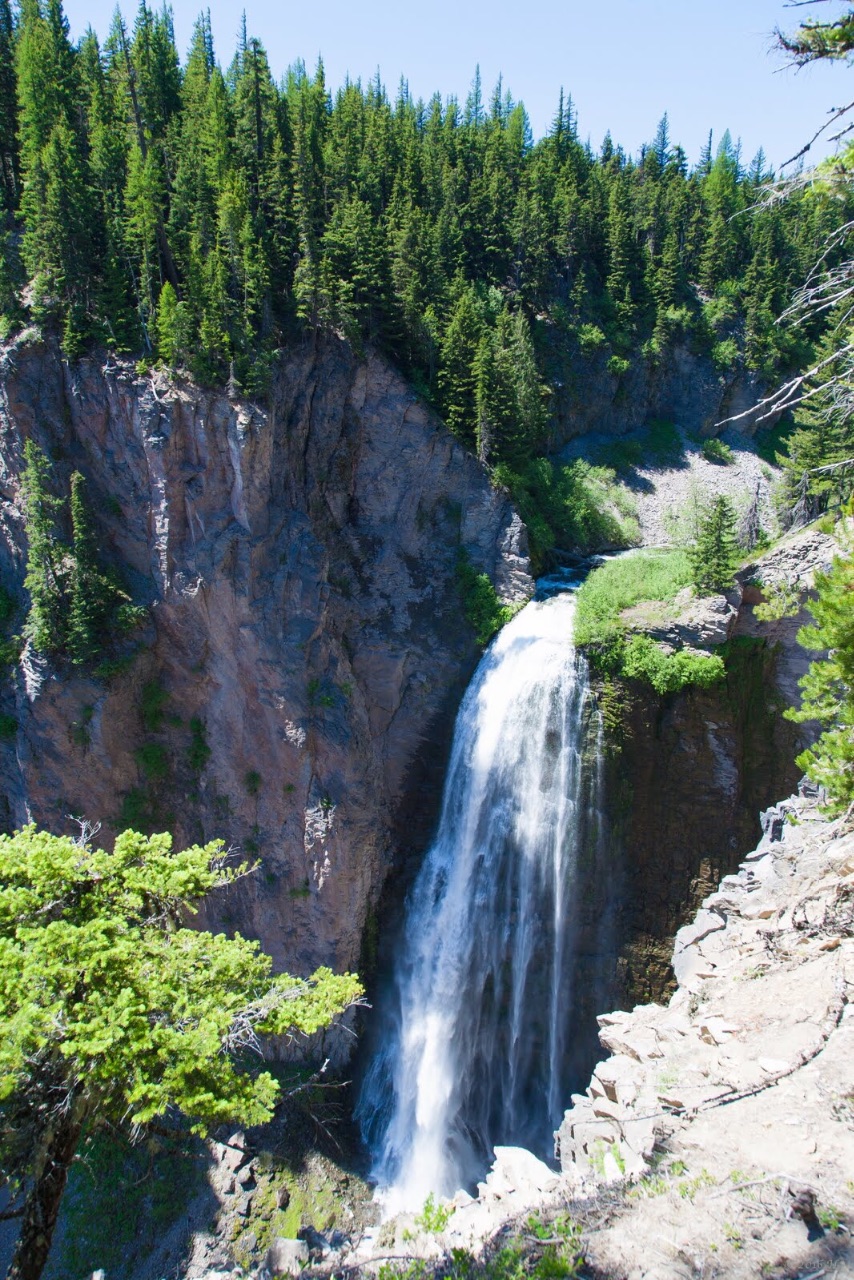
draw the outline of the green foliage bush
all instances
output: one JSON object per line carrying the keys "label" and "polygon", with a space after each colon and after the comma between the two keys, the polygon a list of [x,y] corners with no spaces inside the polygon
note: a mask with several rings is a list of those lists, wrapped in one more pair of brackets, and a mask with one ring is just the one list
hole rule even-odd
{"label": "green foliage bush", "polygon": [[578,327],[577,336],[580,348],[584,354],[591,354],[607,345],[607,338],[601,328],[593,324],[583,324]]}
{"label": "green foliage bush", "polygon": [[561,466],[545,458],[532,460],[520,473],[501,465],[495,469],[494,480],[508,488],[528,528],[532,562],[536,573],[542,570],[548,552],[555,547],[588,553],[598,550],[632,546],[639,536],[634,502],[627,490],[617,483],[613,468],[594,466],[581,460]]}
{"label": "green foliage bush", "polygon": [[715,344],[712,351],[712,358],[716,368],[722,372],[728,372],[735,368],[739,359],[739,349],[735,338],[728,338]]}
{"label": "green foliage bush", "polygon": [[628,371],[631,366],[631,361],[616,354],[614,354],[608,359],[607,366],[608,371],[612,376],[619,377],[623,376]]}
{"label": "green foliage bush", "polygon": [[829,571],[816,574],[817,598],[807,603],[815,621],[799,631],[798,640],[807,649],[827,652],[827,656],[813,662],[801,680],[802,700],[800,708],[788,710],[787,717],[797,722],[817,721],[824,729],[816,743],[798,757],[798,764],[817,783],[827,789],[830,811],[839,812],[854,801],[854,553],[850,531],[842,536],[849,542],[843,555],[835,559]]}
{"label": "green foliage bush", "polygon": [[422,1230],[430,1234],[440,1234],[446,1227],[453,1211],[452,1208],[439,1202],[431,1192],[427,1198],[420,1213],[415,1220],[415,1224]]}
{"label": "green foliage bush", "polygon": [[680,651],[668,654],[648,635],[638,635],[629,640],[623,652],[621,674],[628,678],[641,680],[649,684],[660,694],[676,692],[690,685],[708,687],[724,678],[725,668],[723,659],[717,655]]}
{"label": "green foliage bush", "polygon": [[522,606],[502,604],[491,581],[486,573],[476,571],[462,551],[458,559],[456,573],[462,596],[464,613],[468,621],[474,628],[478,644],[485,647],[496,632],[509,622]]}
{"label": "green foliage bush", "polygon": [[735,460],[732,448],[722,440],[713,437],[703,441],[702,452],[703,456],[707,461],[724,465],[731,465]]}

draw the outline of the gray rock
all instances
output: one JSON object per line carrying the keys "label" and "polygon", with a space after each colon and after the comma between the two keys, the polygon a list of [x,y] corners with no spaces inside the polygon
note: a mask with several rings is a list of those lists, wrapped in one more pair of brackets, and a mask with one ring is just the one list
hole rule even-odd
{"label": "gray rock", "polygon": [[703,650],[722,644],[731,637],[737,621],[741,594],[740,588],[726,595],[714,595],[691,600],[676,619],[665,626],[645,629],[656,639],[680,648],[691,648]]}
{"label": "gray rock", "polygon": [[273,1276],[289,1275],[294,1276],[299,1275],[302,1269],[309,1263],[309,1249],[306,1241],[281,1237],[277,1237],[269,1248],[265,1261],[265,1265]]}
{"label": "gray rock", "polygon": [[760,823],[763,834],[762,845],[778,842],[782,839],[785,827],[785,815],[779,806],[773,806],[760,813]]}

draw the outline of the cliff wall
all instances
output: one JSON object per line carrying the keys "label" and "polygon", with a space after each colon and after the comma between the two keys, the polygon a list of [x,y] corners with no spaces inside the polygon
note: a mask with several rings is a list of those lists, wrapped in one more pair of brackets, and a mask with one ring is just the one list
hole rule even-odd
{"label": "cliff wall", "polygon": [[[704,437],[718,435],[723,419],[744,415],[735,425],[741,433],[751,436],[756,429],[758,414],[749,413],[768,390],[754,372],[739,366],[726,370],[717,368],[710,356],[694,352],[689,346],[676,344],[657,361],[639,354],[632,356],[622,374],[609,369],[610,347],[584,354],[570,347],[564,336],[556,335],[547,348],[549,384],[554,390],[550,405],[552,419],[551,434],[552,448],[556,451],[573,438],[596,432],[620,436],[644,425],[651,419],[661,418],[678,423],[692,435]],[[763,421],[764,426],[777,419],[773,417]]]}
{"label": "cliff wall", "polygon": [[8,829],[31,820],[55,830],[69,829],[68,814],[102,822],[106,839],[124,825],[173,830],[177,844],[220,837],[261,863],[258,871],[209,907],[205,921],[258,937],[278,966],[304,972],[320,963],[355,966],[367,913],[376,901],[394,852],[425,838],[437,797],[423,794],[423,779],[440,767],[456,704],[478,657],[472,630],[464,617],[455,567],[461,547],[508,601],[530,594],[525,530],[506,497],[492,489],[484,472],[379,356],[358,357],[342,341],[318,339],[283,353],[264,409],[156,372],[140,376],[129,362],[66,364],[54,346],[26,336],[0,351],[0,580],[18,603],[17,629],[25,616],[26,541],[20,487],[24,441],[33,439],[52,461],[56,492],[67,493],[72,470],[84,473],[106,563],[118,568],[135,599],[150,605],[147,622],[98,669],[47,662],[27,647],[2,692],[3,711],[18,727],[3,740],[0,789]]}

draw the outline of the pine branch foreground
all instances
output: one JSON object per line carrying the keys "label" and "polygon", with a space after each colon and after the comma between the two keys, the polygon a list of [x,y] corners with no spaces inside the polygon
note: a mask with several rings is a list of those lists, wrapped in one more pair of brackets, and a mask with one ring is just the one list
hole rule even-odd
{"label": "pine branch foreground", "polygon": [[86,1129],[104,1120],[136,1129],[179,1112],[190,1133],[202,1135],[224,1122],[255,1125],[272,1117],[280,1086],[251,1053],[260,1034],[313,1034],[359,1000],[363,990],[356,976],[319,969],[308,980],[271,974],[272,963],[255,942],[186,928],[186,921],[206,894],[231,885],[251,868],[229,865],[221,841],[173,853],[171,836],[123,832],[110,852],[30,827],[0,839],[0,1153],[3,1180],[16,1197],[24,1194],[21,1233],[7,1280],[38,1280],[47,1260],[71,1162]]}

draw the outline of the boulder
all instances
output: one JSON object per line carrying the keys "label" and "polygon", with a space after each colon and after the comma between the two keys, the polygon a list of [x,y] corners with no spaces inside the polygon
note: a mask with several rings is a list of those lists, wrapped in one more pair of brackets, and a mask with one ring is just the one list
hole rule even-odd
{"label": "boulder", "polygon": [[274,1277],[287,1275],[294,1276],[299,1275],[302,1269],[309,1263],[309,1248],[305,1241],[280,1236],[275,1239],[269,1249],[266,1258],[266,1267]]}
{"label": "boulder", "polygon": [[558,1183],[558,1177],[552,1169],[528,1150],[520,1147],[498,1146],[494,1149],[495,1159],[486,1180],[486,1186],[490,1192],[497,1195],[515,1193],[525,1196],[532,1193],[539,1195],[554,1189]]}

